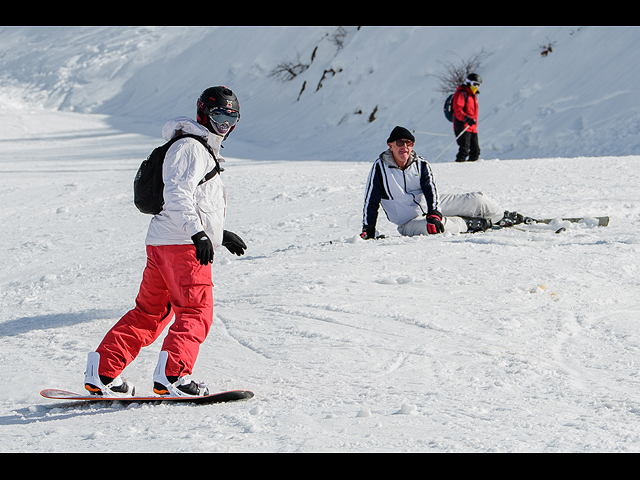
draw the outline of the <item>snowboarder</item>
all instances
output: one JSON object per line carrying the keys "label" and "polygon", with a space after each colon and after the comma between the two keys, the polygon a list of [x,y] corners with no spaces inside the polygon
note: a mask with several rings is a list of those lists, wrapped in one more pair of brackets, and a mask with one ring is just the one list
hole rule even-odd
{"label": "snowboarder", "polygon": [[480,154],[480,150],[477,132],[478,116],[478,106],[477,95],[480,93],[478,89],[482,81],[481,76],[475,73],[470,73],[467,77],[465,83],[458,87],[453,97],[453,127],[459,148],[455,162],[477,161]]}
{"label": "snowboarder", "polygon": [[[124,315],[108,332],[95,352],[89,352],[84,387],[93,394],[108,396],[134,396],[134,387],[119,375],[137,356],[142,348],[154,342],[175,316],[175,320],[165,338],[153,376],[155,394],[179,396],[208,394],[206,384],[193,381],[189,379],[201,345],[207,336],[213,319],[212,263],[215,249],[222,245],[235,255],[242,255],[247,246],[237,235],[223,229],[226,212],[226,190],[219,174],[203,183],[199,183],[215,166],[215,160],[203,144],[192,138],[185,137],[175,142],[167,152],[163,163],[164,203],[162,211],[151,219],[146,238],[147,263],[134,308]],[[207,88],[197,100],[197,122],[185,116],[168,121],[161,132],[166,141],[182,133],[195,134],[205,139],[219,161],[224,161],[218,154],[222,142],[235,127],[240,115],[238,98],[231,90],[223,86]]]}
{"label": "snowboarder", "polygon": [[361,235],[363,239],[377,238],[376,229],[379,206],[382,206],[389,220],[396,225],[399,233],[406,236],[438,234],[445,232],[458,233],[484,231],[491,228],[493,224],[510,225],[523,222],[525,217],[515,212],[506,212],[489,196],[480,192],[439,195],[431,168],[427,161],[414,152],[415,137],[404,127],[396,126],[387,140],[388,149],[382,152],[371,168],[366,185],[363,213],[363,229]]}

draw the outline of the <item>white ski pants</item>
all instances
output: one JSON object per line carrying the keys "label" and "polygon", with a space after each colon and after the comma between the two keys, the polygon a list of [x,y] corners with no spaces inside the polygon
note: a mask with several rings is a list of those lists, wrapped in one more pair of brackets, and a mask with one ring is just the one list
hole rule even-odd
{"label": "white ski pants", "polygon": [[[443,217],[443,224],[446,232],[457,234],[462,233],[467,231],[467,226],[465,221],[462,217],[480,217],[490,219],[493,223],[497,223],[503,218],[504,210],[489,196],[481,192],[473,192],[462,194],[445,194],[440,197],[440,207]],[[420,216],[402,225],[398,226],[398,232],[402,235],[408,236],[423,235],[428,235],[426,220],[425,216]]]}

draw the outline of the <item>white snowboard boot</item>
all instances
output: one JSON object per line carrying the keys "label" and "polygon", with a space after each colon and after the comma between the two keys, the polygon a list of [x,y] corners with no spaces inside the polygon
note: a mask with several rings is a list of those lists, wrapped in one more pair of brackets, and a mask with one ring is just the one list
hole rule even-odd
{"label": "white snowboard boot", "polygon": [[93,395],[101,395],[107,397],[127,397],[135,395],[135,388],[130,384],[123,380],[119,374],[116,378],[106,377],[98,374],[100,355],[96,352],[89,352],[87,360],[87,365],[85,373],[85,389]]}
{"label": "white snowboard boot", "polygon": [[159,360],[153,375],[154,386],[153,390],[157,395],[178,396],[197,396],[208,395],[209,391],[207,387],[204,383],[200,383],[190,380],[188,375],[181,377],[167,377],[165,372],[168,355],[167,351],[160,351]]}

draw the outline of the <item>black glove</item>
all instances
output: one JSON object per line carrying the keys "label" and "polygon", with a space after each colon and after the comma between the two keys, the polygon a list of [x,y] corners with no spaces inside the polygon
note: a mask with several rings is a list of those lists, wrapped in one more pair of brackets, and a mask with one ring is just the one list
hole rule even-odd
{"label": "black glove", "polygon": [[472,118],[468,116],[465,116],[464,121],[463,119],[464,123],[465,123],[471,126],[475,125],[476,123],[476,121]]}
{"label": "black glove", "polygon": [[427,230],[429,234],[439,234],[444,232],[444,227],[442,221],[442,216],[438,211],[433,211],[428,214],[426,219],[427,225]]}
{"label": "black glove", "polygon": [[222,245],[226,247],[232,254],[239,256],[243,255],[245,250],[247,247],[243,240],[239,236],[232,232],[224,230],[223,235]]}
{"label": "black glove", "polygon": [[376,237],[375,235],[376,231],[375,226],[370,226],[364,225],[363,228],[362,232],[360,235],[361,238],[365,240],[371,239],[375,239]]}
{"label": "black glove", "polygon": [[196,257],[199,261],[201,265],[206,265],[213,262],[214,254],[214,250],[211,242],[207,235],[204,231],[201,231],[191,237],[194,244],[196,248]]}

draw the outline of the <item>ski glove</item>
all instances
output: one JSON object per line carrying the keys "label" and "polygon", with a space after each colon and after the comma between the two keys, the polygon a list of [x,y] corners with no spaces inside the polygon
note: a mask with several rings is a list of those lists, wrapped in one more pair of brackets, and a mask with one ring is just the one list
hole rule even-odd
{"label": "ski glove", "polygon": [[201,265],[206,265],[213,262],[214,254],[214,250],[211,242],[207,235],[204,231],[201,231],[191,237],[192,240],[196,248],[196,257]]}
{"label": "ski glove", "polygon": [[465,123],[471,126],[475,125],[477,122],[472,118],[468,116],[465,116],[464,120],[464,124]]}
{"label": "ski glove", "polygon": [[442,215],[438,212],[432,212],[427,215],[426,223],[427,221],[427,230],[429,234],[439,234],[444,232],[444,226],[442,222]]}
{"label": "ski glove", "polygon": [[243,240],[236,234],[230,231],[224,230],[223,235],[222,245],[226,247],[232,254],[239,256],[243,255],[245,250],[247,247]]}

